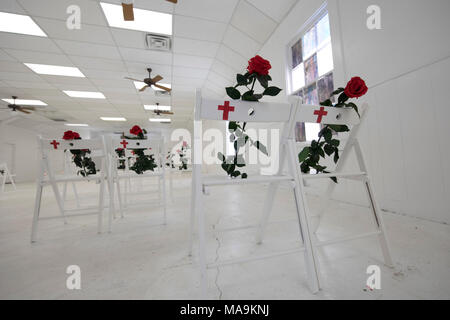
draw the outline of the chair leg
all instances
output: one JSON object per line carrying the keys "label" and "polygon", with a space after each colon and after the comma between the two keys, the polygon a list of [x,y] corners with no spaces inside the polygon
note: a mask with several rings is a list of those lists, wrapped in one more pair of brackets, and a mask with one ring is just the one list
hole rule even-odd
{"label": "chair leg", "polygon": [[37,230],[41,203],[42,197],[43,185],[39,181],[37,185],[35,203],[33,217],[32,225],[31,238],[31,243],[36,242]]}
{"label": "chair leg", "polygon": [[166,187],[165,172],[162,177],[162,196],[163,206],[164,218],[163,216],[164,225],[168,224],[167,223],[167,206],[166,191]]}
{"label": "chair leg", "polygon": [[258,228],[256,239],[256,244],[261,244],[263,239],[264,232],[265,232],[269,217],[272,210],[273,204],[277,189],[278,189],[279,183],[271,183],[269,186],[267,194],[264,205],[263,213],[260,224]]}
{"label": "chair leg", "polygon": [[103,210],[104,192],[104,183],[103,178],[100,184],[99,202],[98,207],[99,207],[98,216],[98,233],[100,234],[102,233],[103,215]]}
{"label": "chair leg", "polygon": [[121,218],[124,218],[123,210],[122,197],[120,187],[120,183],[118,177],[116,181],[117,193],[119,205],[119,208],[121,216]]}
{"label": "chair leg", "polygon": [[197,217],[199,246],[198,249],[198,257],[200,273],[200,280],[201,294],[203,299],[207,299],[207,276],[206,253],[206,249],[205,226],[205,218],[203,210],[202,197],[201,190],[196,190],[196,211]]}
{"label": "chair leg", "polygon": [[307,269],[307,275],[310,288],[315,295],[320,289],[320,283],[318,262],[312,242],[309,222],[308,219],[308,207],[306,201],[306,195],[303,186],[303,182],[295,151],[295,143],[289,139],[288,144],[289,155],[288,153],[288,161],[291,173],[295,180],[294,194],[299,225],[300,231],[303,241],[305,249],[304,253]]}
{"label": "chair leg", "polygon": [[365,182],[365,189],[366,189],[370,204],[375,222],[378,228],[382,232],[378,236],[382,252],[386,266],[392,267],[394,266],[391,253],[389,242],[387,237],[386,230],[381,212],[379,209],[373,189],[369,179]]}
{"label": "chair leg", "polygon": [[330,203],[331,197],[336,186],[337,185],[333,182],[329,182],[327,189],[324,195],[321,199],[321,202],[320,207],[318,211],[317,216],[313,217],[315,218],[315,222],[313,226],[312,225],[312,230],[314,234],[316,233],[319,227],[324,214]]}
{"label": "chair leg", "polygon": [[190,213],[190,218],[189,239],[189,248],[188,255],[190,256],[192,255],[194,236],[195,229],[195,225],[196,197],[196,176],[194,170],[196,169],[194,169],[192,175],[191,188],[191,192]]}

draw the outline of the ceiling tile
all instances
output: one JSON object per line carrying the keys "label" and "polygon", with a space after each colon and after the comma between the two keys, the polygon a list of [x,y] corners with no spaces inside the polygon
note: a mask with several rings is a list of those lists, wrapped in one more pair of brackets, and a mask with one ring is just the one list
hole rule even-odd
{"label": "ceiling tile", "polygon": [[128,71],[129,71],[129,75],[124,74],[123,76],[127,76],[138,79],[143,79],[148,77],[148,73],[147,68],[152,68],[152,76],[160,74],[163,78],[162,82],[166,81],[170,81],[172,69],[170,65],[151,64],[147,63],[142,63],[126,62],[126,66]]}
{"label": "ceiling tile", "polygon": [[175,37],[173,41],[173,52],[176,53],[195,55],[210,57],[216,57],[217,50],[220,44],[208,41],[195,40],[191,39],[181,38]]}
{"label": "ceiling tile", "polygon": [[235,50],[236,52],[240,52],[242,56],[250,58],[255,55],[256,52],[261,48],[261,44],[260,44],[245,34],[230,25],[228,28],[226,33],[224,37],[223,43],[230,48]]}
{"label": "ceiling tile", "polygon": [[180,37],[189,38],[208,41],[221,42],[227,26],[226,24],[183,16],[174,16],[174,37]]}
{"label": "ceiling tile", "polygon": [[43,82],[34,82],[14,81],[5,81],[7,84],[13,87],[21,89],[22,88],[29,88],[46,89],[50,89],[54,88],[53,86],[47,83]]}
{"label": "ceiling tile", "polygon": [[233,68],[237,71],[244,70],[247,66],[249,57],[248,59],[247,59],[235,51],[231,49],[224,45],[221,45],[221,46],[218,51],[217,58],[219,60],[223,63]]}
{"label": "ceiling tile", "polygon": [[156,51],[150,50],[146,50],[130,48],[119,48],[124,60],[132,62],[140,62],[148,64],[163,64],[170,65],[172,62],[172,54],[168,52]]}
{"label": "ceiling tile", "polygon": [[[232,68],[226,65],[218,60],[215,60],[212,66],[211,65],[211,70],[217,73],[227,79],[232,79],[236,77],[236,71]],[[241,73],[244,71],[238,71]]]}
{"label": "ceiling tile", "polygon": [[174,54],[174,66],[179,66],[197,68],[204,68],[208,69],[211,65],[213,60],[212,58],[195,56],[189,55],[178,54]]}
{"label": "ceiling tile", "polygon": [[24,63],[5,61],[0,61],[0,70],[6,72],[19,72],[30,73],[30,69],[23,64]]}
{"label": "ceiling tile", "polygon": [[146,34],[145,32],[130,30],[114,28],[110,28],[114,39],[117,45],[121,47],[125,47],[141,49],[146,49]]}
{"label": "ceiling tile", "polygon": [[[134,7],[136,8],[150,10],[160,12],[168,13],[172,13],[175,5],[167,1],[158,1],[138,0],[134,0]],[[94,0],[92,1],[103,2],[118,4],[121,4],[123,0]]]}
{"label": "ceiling tile", "polygon": [[184,77],[198,78],[202,78],[203,79],[207,77],[208,73],[208,69],[191,68],[189,67],[174,66],[173,70],[173,74],[174,78],[179,76]]}
{"label": "ceiling tile", "polygon": [[230,23],[242,32],[249,36],[253,39],[262,44],[268,39],[277,26],[277,23],[267,16],[245,1],[241,1],[238,6]]}
{"label": "ceiling tile", "polygon": [[106,59],[98,58],[87,57],[77,56],[68,56],[73,61],[75,65],[81,69],[85,68],[103,70],[107,71],[126,72],[126,68],[122,61]]}
{"label": "ceiling tile", "polygon": [[120,80],[124,78],[124,72],[111,71],[83,68],[81,71],[86,77],[92,80],[95,79],[111,79]]}
{"label": "ceiling tile", "polygon": [[106,20],[102,10],[98,2],[87,0],[56,0],[58,1],[50,0],[17,0],[25,9],[30,15],[34,16],[57,19],[65,21],[69,16],[66,12],[68,7],[72,5],[80,6],[82,18],[82,24],[90,24],[106,26]]}
{"label": "ceiling tile", "polygon": [[35,36],[23,35],[14,34],[10,33],[0,32],[0,43],[2,48],[7,48],[25,50],[32,51],[45,52],[58,53],[62,53],[60,49],[48,38],[39,37]]}
{"label": "ceiling tile", "polygon": [[99,26],[84,24],[82,25],[81,29],[68,29],[66,25],[66,21],[45,18],[41,18],[35,17],[34,19],[36,23],[40,26],[49,37],[55,39],[61,39],[91,43],[110,45],[115,45],[114,41],[108,28],[103,26]]}
{"label": "ceiling tile", "polygon": [[196,87],[200,87],[203,85],[204,81],[204,79],[194,78],[187,78],[181,77],[177,77],[175,78],[174,78],[173,82],[174,86],[175,84],[180,85],[191,85]]}
{"label": "ceiling tile", "polygon": [[277,0],[275,6],[273,0],[246,0],[251,4],[262,11],[267,15],[279,23],[281,22],[292,7],[298,0]]}
{"label": "ceiling tile", "polygon": [[26,14],[22,7],[15,1],[17,0],[3,0],[1,1],[0,2],[0,11],[4,12],[20,14]]}
{"label": "ceiling tile", "polygon": [[8,55],[6,51],[0,50],[0,61],[15,61],[15,59],[9,55]]}
{"label": "ceiling tile", "polygon": [[110,59],[115,59],[120,60],[121,58],[119,52],[115,46],[110,46],[95,44],[80,42],[71,41],[63,40],[54,40],[57,44],[66,54],[71,55],[85,56],[92,57]]}
{"label": "ceiling tile", "polygon": [[189,1],[179,1],[175,7],[175,14],[188,16],[211,20],[221,22],[228,23],[232,15],[238,0],[229,0],[225,1],[221,0],[191,0]]}
{"label": "ceiling tile", "polygon": [[40,75],[41,78],[47,82],[51,84],[70,85],[84,85],[88,86],[92,84],[91,83],[87,78],[77,77],[67,77],[63,76],[47,75]]}
{"label": "ceiling tile", "polygon": [[67,56],[62,54],[58,54],[41,52],[35,52],[24,50],[9,49],[5,49],[4,51],[21,62],[43,64],[55,65],[68,66],[73,66],[73,64]]}
{"label": "ceiling tile", "polygon": [[42,80],[38,75],[31,72],[30,73],[20,72],[6,72],[0,71],[0,80],[20,81],[35,82],[41,82]]}
{"label": "ceiling tile", "polygon": [[232,79],[227,79],[222,76],[218,74],[211,70],[207,79],[207,82],[211,82],[216,85],[223,88],[233,85],[234,81],[230,80]]}

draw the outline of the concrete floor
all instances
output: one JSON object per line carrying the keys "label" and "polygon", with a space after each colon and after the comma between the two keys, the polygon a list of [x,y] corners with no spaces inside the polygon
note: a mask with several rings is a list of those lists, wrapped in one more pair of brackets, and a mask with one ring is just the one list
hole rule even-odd
{"label": "concrete floor", "polygon": [[[30,244],[29,240],[34,199],[34,183],[18,184],[18,191],[6,193],[0,197],[0,299],[194,299],[199,297],[199,284],[196,257],[190,258],[187,253],[190,183],[190,173],[175,176],[173,198],[168,207],[168,225],[162,225],[162,211],[159,206],[128,210],[124,219],[115,219],[112,233],[96,234],[96,216],[71,218],[65,226],[61,220],[44,220],[39,223],[38,243]],[[369,238],[318,248],[323,289],[316,295],[311,294],[307,286],[303,253],[298,253],[209,270],[209,295],[214,299],[450,299],[450,226],[384,212],[395,261],[395,270],[383,266],[381,254],[376,238]],[[205,202],[208,231],[208,260],[212,262],[244,255],[290,249],[299,246],[299,233],[296,223],[292,191],[283,188],[277,193],[276,208],[267,231],[265,242],[259,246],[254,244],[255,228],[265,196],[266,186],[215,187]],[[368,208],[335,202],[333,209],[326,215],[318,232],[319,239],[330,239],[336,236],[371,231],[372,226]],[[374,264],[381,267],[381,290],[366,291],[366,267]],[[77,264],[81,269],[81,290],[67,290],[66,285],[66,267]],[[45,191],[42,209],[42,216],[58,213],[50,188]],[[85,183],[78,188],[84,204],[94,200],[96,185]],[[311,210],[317,208],[318,198],[310,197]],[[226,230],[235,227],[243,227],[235,231]]]}

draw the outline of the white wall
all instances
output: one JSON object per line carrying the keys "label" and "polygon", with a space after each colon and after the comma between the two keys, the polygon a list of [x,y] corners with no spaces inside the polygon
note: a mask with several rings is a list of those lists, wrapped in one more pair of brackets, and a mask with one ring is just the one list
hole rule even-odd
{"label": "white wall", "polygon": [[[450,136],[450,128],[447,123],[450,115],[450,107],[446,96],[450,89],[450,43],[447,35],[450,25],[446,15],[450,12],[450,0],[423,1],[419,0],[379,0],[375,3],[381,7],[382,30],[369,30],[366,26],[366,8],[374,2],[367,0],[329,0],[328,5],[332,32],[333,52],[335,63],[335,86],[343,86],[350,77],[357,75],[365,79],[369,87],[369,94],[358,103],[368,101],[372,106],[367,125],[362,132],[362,141],[381,206],[385,209],[428,219],[450,223],[450,144],[447,140]],[[316,0],[300,0],[259,53],[272,62],[271,75],[277,85],[285,85],[285,46],[300,30],[309,17],[313,15],[323,2]],[[341,182],[337,197],[343,200],[361,203],[365,200],[359,188],[354,185]]]}

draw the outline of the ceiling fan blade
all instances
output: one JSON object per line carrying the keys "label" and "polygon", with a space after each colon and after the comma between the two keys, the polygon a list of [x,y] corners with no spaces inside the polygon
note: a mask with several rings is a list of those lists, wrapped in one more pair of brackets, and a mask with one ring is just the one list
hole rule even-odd
{"label": "ceiling fan blade", "polygon": [[32,113],[26,110],[22,109],[22,107],[17,107],[16,110],[22,112],[26,114],[29,114]]}
{"label": "ceiling fan blade", "polygon": [[155,83],[163,79],[163,77],[159,75],[158,75],[151,79],[152,82]]}
{"label": "ceiling fan blade", "polygon": [[177,0],[165,0],[171,2],[175,4],[177,3]]}
{"label": "ceiling fan blade", "polygon": [[170,111],[162,111],[161,114],[173,115],[174,113]]}
{"label": "ceiling fan blade", "polygon": [[155,84],[152,85],[158,88],[162,89],[166,91],[171,92],[171,88],[168,88],[161,85]]}
{"label": "ceiling fan blade", "polygon": [[134,81],[143,82],[143,80],[140,80],[128,77],[124,77],[124,79],[133,80]]}
{"label": "ceiling fan blade", "polygon": [[21,106],[20,108],[25,110],[29,110],[34,111],[37,109],[34,107],[30,107],[32,106],[28,107]]}
{"label": "ceiling fan blade", "polygon": [[148,86],[149,88],[149,85],[146,85],[140,89],[139,90],[140,92],[144,91]]}
{"label": "ceiling fan blade", "polygon": [[134,15],[133,6],[133,2],[129,3],[123,3],[122,1],[122,5],[124,20],[127,21],[134,21]]}

